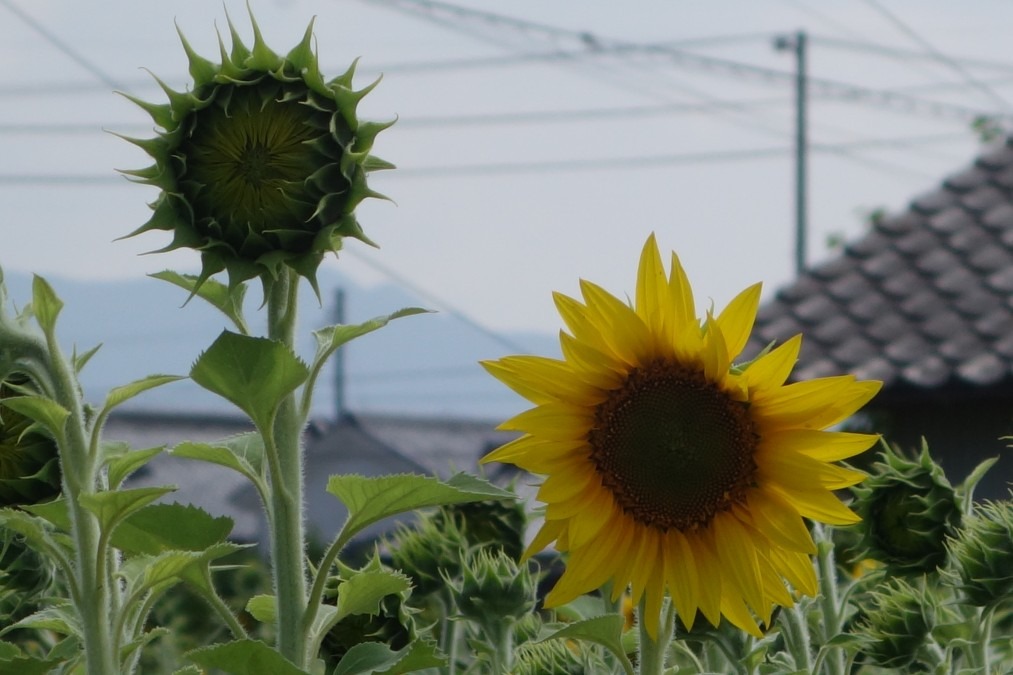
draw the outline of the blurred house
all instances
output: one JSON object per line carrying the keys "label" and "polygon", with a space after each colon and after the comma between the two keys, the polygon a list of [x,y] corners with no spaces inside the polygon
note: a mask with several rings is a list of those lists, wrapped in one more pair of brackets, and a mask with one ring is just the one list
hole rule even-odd
{"label": "blurred house", "polygon": [[747,355],[753,355],[772,340],[782,341],[801,332],[805,338],[793,378],[799,380],[845,373],[885,382],[882,391],[867,408],[869,422],[891,442],[907,448],[919,448],[923,436],[953,482],[960,482],[981,459],[1001,456],[976,492],[977,497],[1006,498],[1013,476],[1013,452],[1002,437],[1013,435],[1013,144],[1013,139],[982,154],[970,167],[943,180],[939,187],[914,199],[906,211],[875,218],[867,235],[846,245],[838,256],[808,269],[761,308]]}
{"label": "blurred house", "polygon": [[[446,478],[459,471],[479,472],[478,459],[511,436],[495,430],[493,424],[480,421],[344,414],[333,425],[311,424],[305,434],[305,493],[309,536],[322,543],[332,540],[348,514],[341,502],[325,491],[330,475],[352,473],[370,476],[398,473],[420,473]],[[232,539],[268,545],[265,519],[257,494],[243,476],[223,467],[162,453],[130,480],[131,487],[172,484],[180,487],[165,500],[194,504],[216,516],[230,516],[235,522]],[[105,428],[105,439],[128,442],[134,448],[173,446],[185,440],[208,443],[253,430],[248,420],[238,416],[121,412],[111,416]],[[363,533],[360,538],[373,538],[393,526],[393,521],[384,521]]]}

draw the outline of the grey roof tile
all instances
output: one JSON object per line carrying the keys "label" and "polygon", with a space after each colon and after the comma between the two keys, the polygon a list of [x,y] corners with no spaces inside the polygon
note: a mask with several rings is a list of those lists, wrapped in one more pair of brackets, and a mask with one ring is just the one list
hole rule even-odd
{"label": "grey roof tile", "polygon": [[984,213],[997,206],[1006,203],[1009,198],[1007,192],[992,185],[984,185],[962,196],[959,201],[966,208],[973,212]]}
{"label": "grey roof tile", "polygon": [[1008,166],[1013,166],[1013,148],[1009,145],[1005,144],[985,152],[979,156],[975,163],[978,166],[992,171],[996,171]]}
{"label": "grey roof tile", "polygon": [[845,372],[885,381],[881,400],[894,394],[910,399],[919,395],[934,396],[951,388],[986,387],[1013,393],[1013,139],[1000,147],[991,149],[965,170],[954,173],[941,182],[940,187],[916,197],[907,210],[876,219],[867,235],[848,243],[837,256],[804,273],[777,292],[775,300],[761,308],[747,357],[772,340],[782,341],[801,331],[806,336],[794,377],[814,377]]}
{"label": "grey roof tile", "polygon": [[944,187],[951,191],[958,193],[964,193],[976,188],[986,183],[989,177],[989,172],[981,167],[973,166],[946,178],[943,183]]}

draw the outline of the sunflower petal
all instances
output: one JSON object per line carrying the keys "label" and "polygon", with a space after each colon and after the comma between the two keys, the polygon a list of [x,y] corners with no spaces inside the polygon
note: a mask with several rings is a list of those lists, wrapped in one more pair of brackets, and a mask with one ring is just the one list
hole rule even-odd
{"label": "sunflower petal", "polygon": [[743,374],[753,395],[759,399],[767,392],[777,391],[786,381],[795,365],[801,348],[802,336],[796,335],[748,365]]}
{"label": "sunflower petal", "polygon": [[726,512],[715,515],[712,525],[718,556],[722,570],[728,572],[727,580],[732,583],[722,585],[722,596],[728,596],[735,588],[754,611],[761,613],[765,605],[756,552],[756,544],[747,529],[732,515]]}
{"label": "sunflower petal", "polygon": [[610,328],[603,336],[613,352],[628,364],[635,367],[641,365],[650,359],[653,353],[651,335],[647,326],[638,314],[628,306],[596,284],[582,280],[580,286],[589,311],[593,313],[595,322]]}
{"label": "sunflower petal", "polygon": [[797,510],[775,494],[761,489],[752,490],[748,498],[748,512],[752,517],[757,529],[770,539],[774,545],[812,555],[816,553],[816,547],[809,532]]}
{"label": "sunflower petal", "polygon": [[757,283],[738,294],[725,308],[717,318],[717,324],[725,338],[728,354],[733,358],[737,357],[745,347],[752,330],[759,304],[763,284]]}
{"label": "sunflower petal", "polygon": [[764,434],[760,446],[797,452],[820,461],[833,462],[849,458],[868,450],[881,438],[875,434],[864,434],[845,432],[837,432],[808,429],[777,429]]}
{"label": "sunflower petal", "polygon": [[814,489],[806,489],[796,488],[786,489],[776,485],[767,485],[766,489],[772,491],[794,507],[802,516],[828,524],[835,525],[849,525],[860,522],[861,518],[843,504],[830,492],[822,488]]}
{"label": "sunflower petal", "polygon": [[693,625],[699,603],[698,598],[699,583],[693,549],[690,546],[685,536],[677,530],[673,529],[666,534],[664,564],[665,576],[668,584],[669,592],[675,605],[677,613],[686,627],[691,630]]}
{"label": "sunflower petal", "polygon": [[654,234],[652,233],[643,247],[638,268],[638,272],[636,296],[636,311],[654,335],[660,336],[663,331],[664,319],[669,303],[668,287],[664,269]]}

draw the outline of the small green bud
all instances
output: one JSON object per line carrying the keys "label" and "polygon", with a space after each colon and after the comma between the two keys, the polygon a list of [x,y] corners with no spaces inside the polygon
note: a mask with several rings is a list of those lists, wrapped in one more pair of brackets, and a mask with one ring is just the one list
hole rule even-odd
{"label": "small green bud", "polygon": [[916,587],[901,577],[895,577],[879,589],[869,592],[868,597],[873,606],[867,610],[865,621],[856,627],[856,633],[866,641],[863,652],[869,661],[883,667],[895,669],[906,668],[915,662],[918,652],[935,624],[938,604],[929,591]]}
{"label": "small green bud", "polygon": [[456,578],[460,573],[462,556],[467,547],[467,541],[456,520],[446,520],[430,514],[421,515],[415,527],[400,526],[389,542],[392,565],[412,578],[416,596],[423,596],[435,593],[445,588],[445,578]]}
{"label": "small green bud", "polygon": [[527,565],[521,566],[501,550],[482,548],[468,556],[463,566],[460,587],[457,594],[458,608],[463,616],[484,627],[515,621],[530,613],[534,609],[536,584]]}
{"label": "small green bud", "polygon": [[3,408],[3,402],[6,398],[24,395],[15,388],[22,388],[30,385],[28,378],[15,374],[0,384],[0,506],[28,505],[48,501],[56,497],[61,492],[61,479],[58,448],[54,440],[35,426],[31,420],[8,408]]}
{"label": "small green bud", "polygon": [[985,607],[1013,597],[1013,500],[1001,500],[978,505],[972,516],[967,519],[957,537],[950,540],[950,550],[961,581],[959,586],[969,601],[976,606]]}
{"label": "small green bud", "polygon": [[497,546],[515,561],[519,561],[525,548],[524,535],[527,522],[527,517],[523,501],[490,500],[458,504],[442,507],[434,517],[437,523],[453,521],[458,523],[467,540],[469,547]]}
{"label": "small green bud", "polygon": [[920,456],[913,461],[903,457],[887,447],[882,454],[883,460],[874,465],[873,472],[863,485],[853,488],[856,498],[855,509],[862,518],[862,539],[856,552],[857,558],[868,557],[886,564],[888,574],[911,575],[934,571],[945,564],[947,552],[945,544],[947,538],[952,536],[960,525],[961,511],[958,498],[939,465],[932,460],[927,447],[923,445]]}

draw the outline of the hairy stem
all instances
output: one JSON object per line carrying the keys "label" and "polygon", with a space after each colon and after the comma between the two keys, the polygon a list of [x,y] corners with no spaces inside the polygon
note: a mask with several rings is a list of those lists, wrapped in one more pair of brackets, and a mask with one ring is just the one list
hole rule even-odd
{"label": "hairy stem", "polygon": [[[305,542],[303,515],[303,477],[301,437],[304,421],[298,411],[296,397],[294,393],[285,397],[278,410],[272,430],[260,430],[273,436],[264,442],[275,447],[278,461],[271,474],[272,546],[272,568],[277,601],[278,650],[298,667],[305,668],[307,659],[306,648],[308,633],[303,622],[307,609]],[[268,336],[294,350],[297,303],[298,277],[290,271],[279,276],[268,298]]]}
{"label": "hairy stem", "polygon": [[96,493],[98,457],[91,453],[79,389],[73,370],[61,353],[54,337],[50,334],[47,339],[54,399],[70,412],[62,436],[58,441],[63,478],[63,489],[70,515],[71,531],[77,557],[75,581],[79,594],[78,610],[81,620],[87,671],[91,675],[106,675],[120,670],[115,647],[116,638],[109,629],[114,623],[107,575],[101,563],[107,559],[108,551],[103,549],[98,518],[80,504],[80,496]]}

